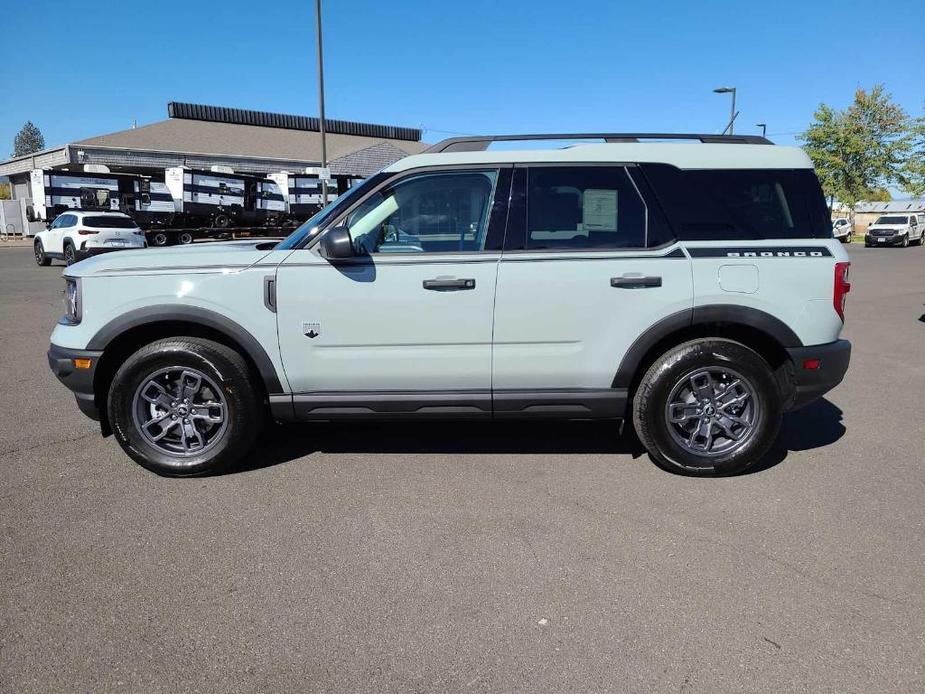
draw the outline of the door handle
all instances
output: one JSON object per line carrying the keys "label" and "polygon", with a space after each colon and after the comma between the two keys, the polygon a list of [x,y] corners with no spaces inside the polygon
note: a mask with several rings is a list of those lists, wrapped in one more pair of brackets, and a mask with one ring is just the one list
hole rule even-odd
{"label": "door handle", "polygon": [[475,288],[476,282],[474,278],[457,279],[453,278],[437,278],[423,281],[423,288],[427,290],[444,291],[449,291],[470,290]]}
{"label": "door handle", "polygon": [[639,288],[662,287],[662,276],[625,275],[620,277],[614,277],[610,279],[610,283],[611,287],[620,288],[628,288],[630,289]]}

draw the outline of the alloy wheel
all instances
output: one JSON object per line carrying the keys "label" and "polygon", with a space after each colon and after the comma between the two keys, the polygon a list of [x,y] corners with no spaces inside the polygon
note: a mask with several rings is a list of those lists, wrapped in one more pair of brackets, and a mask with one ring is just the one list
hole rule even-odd
{"label": "alloy wheel", "polygon": [[742,447],[755,432],[760,413],[760,407],[754,386],[741,374],[729,368],[711,366],[690,372],[680,379],[671,390],[665,410],[667,428],[675,442],[688,452],[698,456],[711,457],[728,454]]}
{"label": "alloy wheel", "polygon": [[227,402],[220,388],[208,376],[194,368],[176,366],[160,369],[143,379],[134,396],[132,408],[135,428],[148,443],[162,452],[178,459],[177,464],[183,465],[182,459],[200,455],[217,444],[227,431],[228,409]]}

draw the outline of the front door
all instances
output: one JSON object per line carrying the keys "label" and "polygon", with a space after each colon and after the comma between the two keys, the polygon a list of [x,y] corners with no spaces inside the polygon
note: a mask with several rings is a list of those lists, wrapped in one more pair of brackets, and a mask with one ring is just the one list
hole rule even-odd
{"label": "front door", "polygon": [[307,419],[355,414],[359,416],[381,415],[491,416],[491,353],[493,303],[510,179],[510,169],[465,170],[455,169],[406,175],[363,197],[338,223],[349,228],[356,257],[328,262],[314,248],[297,250],[287,257],[277,271],[277,309],[281,357],[293,392],[297,416]]}

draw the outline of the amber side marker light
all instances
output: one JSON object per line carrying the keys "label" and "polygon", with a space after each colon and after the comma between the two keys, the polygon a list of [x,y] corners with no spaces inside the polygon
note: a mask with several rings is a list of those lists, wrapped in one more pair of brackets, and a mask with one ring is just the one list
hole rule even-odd
{"label": "amber side marker light", "polygon": [[92,365],[92,360],[88,358],[76,358],[71,361],[76,369],[82,369],[80,370],[90,369]]}

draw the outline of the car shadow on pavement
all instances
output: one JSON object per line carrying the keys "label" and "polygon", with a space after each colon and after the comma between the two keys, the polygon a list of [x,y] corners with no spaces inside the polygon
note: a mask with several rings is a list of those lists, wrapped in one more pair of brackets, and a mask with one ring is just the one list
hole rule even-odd
{"label": "car shadow on pavement", "polygon": [[[297,424],[268,426],[253,452],[225,474],[253,471],[292,461],[313,453],[382,454],[627,454],[635,459],[645,455],[645,450],[629,425],[621,437],[619,424],[611,421],[542,421],[504,422],[382,421]],[[783,461],[790,451],[801,451],[825,446],[839,439],[845,432],[841,410],[825,399],[785,416],[779,439],[769,454],[745,474],[767,470]]]}
{"label": "car shadow on pavement", "polygon": [[805,407],[785,415],[777,441],[770,451],[758,464],[747,470],[744,474],[755,474],[771,468],[784,461],[790,452],[803,451],[819,448],[832,444],[845,434],[846,428],[842,422],[843,418],[843,411],[824,397]]}

